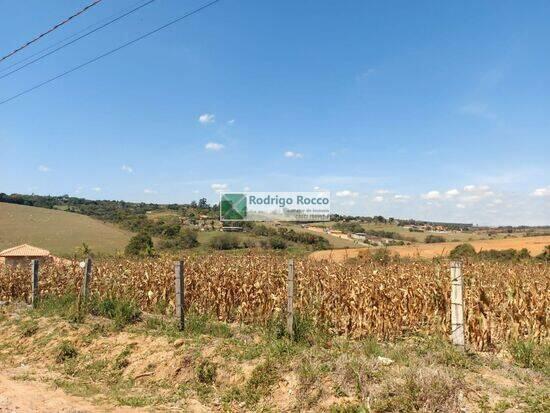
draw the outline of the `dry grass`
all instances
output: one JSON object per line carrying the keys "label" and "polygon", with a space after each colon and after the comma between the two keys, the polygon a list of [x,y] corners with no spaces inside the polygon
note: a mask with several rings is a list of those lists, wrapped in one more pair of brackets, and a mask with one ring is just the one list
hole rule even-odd
{"label": "dry grass", "polygon": [[[385,340],[416,333],[448,334],[450,323],[450,282],[447,268],[431,262],[413,261],[382,263],[371,260],[341,264],[308,260],[296,260],[296,310],[315,324],[327,326],[331,332],[355,337],[372,336]],[[490,349],[516,338],[531,338],[538,341],[548,336],[550,273],[545,263],[507,263],[477,262],[464,264],[465,288],[465,316],[469,341],[474,348],[481,350]],[[186,259],[185,280],[186,304],[201,313],[212,314],[219,320],[266,324],[281,315],[286,304],[286,260],[281,256],[250,253],[242,256],[215,254],[204,256],[191,256]],[[91,292],[101,297],[112,297],[134,302],[143,310],[173,313],[174,283],[173,262],[168,258],[145,260],[108,259],[95,261]],[[75,262],[73,265],[49,264],[41,267],[40,286],[42,295],[59,295],[79,290],[82,270]],[[30,294],[29,269],[0,271],[0,300],[28,299]]]}
{"label": "dry grass", "polygon": [[114,254],[117,250],[122,252],[132,234],[114,226],[83,215],[52,209],[41,208],[19,205],[0,203],[0,250],[24,243],[32,244],[49,250],[56,255],[72,255],[76,248],[81,246],[84,241],[96,253]]}

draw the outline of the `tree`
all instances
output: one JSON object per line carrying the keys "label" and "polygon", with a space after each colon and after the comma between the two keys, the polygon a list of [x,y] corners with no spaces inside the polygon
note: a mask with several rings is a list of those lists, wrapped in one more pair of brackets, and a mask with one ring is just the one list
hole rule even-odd
{"label": "tree", "polygon": [[125,249],[125,254],[135,256],[149,256],[154,254],[154,249],[153,242],[149,234],[143,233],[139,233],[130,239],[128,244]]}
{"label": "tree", "polygon": [[207,199],[203,197],[203,198],[200,199],[198,203],[198,207],[202,209],[209,209],[209,206],[207,202]]}

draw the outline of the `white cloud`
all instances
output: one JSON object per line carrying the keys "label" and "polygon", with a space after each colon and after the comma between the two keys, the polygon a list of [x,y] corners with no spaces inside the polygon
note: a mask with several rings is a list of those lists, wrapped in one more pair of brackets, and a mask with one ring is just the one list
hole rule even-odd
{"label": "white cloud", "polygon": [[224,148],[224,145],[219,143],[213,142],[209,142],[205,145],[205,149],[208,150],[214,151],[218,151]]}
{"label": "white cloud", "polygon": [[477,117],[488,119],[495,119],[496,115],[490,110],[487,104],[476,102],[466,104],[459,108],[460,113]]}
{"label": "white cloud", "polygon": [[158,193],[156,191],[152,189],[147,188],[142,191],[146,194],[154,194]]}
{"label": "white cloud", "polygon": [[101,192],[102,188],[100,187],[93,187],[92,190],[96,192]]}
{"label": "white cloud", "polygon": [[232,120],[227,121],[228,126],[229,125],[233,125],[235,123],[235,119],[230,119]]}
{"label": "white cloud", "polygon": [[540,188],[535,189],[533,193],[530,195],[537,197],[545,197],[550,196],[550,186],[546,187]]}
{"label": "white cloud", "polygon": [[378,189],[380,190],[376,190],[375,193],[378,194],[386,194],[390,193],[390,191],[385,189]]}
{"label": "white cloud", "polygon": [[459,194],[459,191],[456,189],[451,189],[447,191],[445,192],[447,193],[445,193],[447,197],[453,197]]}
{"label": "white cloud", "polygon": [[396,194],[395,196],[394,194],[394,199],[400,201],[405,201],[410,199],[410,196],[408,195]]}
{"label": "white cloud", "polygon": [[490,190],[490,187],[486,185],[466,185],[464,188],[465,195],[459,198],[463,202],[476,202],[484,198],[489,197],[494,195],[494,192]]}
{"label": "white cloud", "polygon": [[384,199],[384,197],[382,196],[377,196],[372,199],[376,202],[382,202]]}
{"label": "white cloud", "polygon": [[460,209],[463,209],[467,207],[463,204],[459,204],[461,203],[457,204],[456,203],[456,207]]}
{"label": "white cloud", "polygon": [[252,189],[248,186],[245,186],[243,189],[243,191],[247,192],[251,190]]}
{"label": "white cloud", "polygon": [[441,198],[441,194],[440,192],[436,190],[432,190],[425,194],[423,194],[420,196],[424,199],[430,200],[439,199]]}
{"label": "white cloud", "polygon": [[43,165],[39,165],[37,169],[38,169],[38,171],[46,173],[46,172],[50,172],[52,170],[47,166]]}
{"label": "white cloud", "polygon": [[218,193],[223,191],[227,190],[227,184],[225,184],[215,183],[211,185],[212,190],[213,190]]}
{"label": "white cloud", "polygon": [[286,151],[284,154],[285,157],[290,158],[303,158],[303,155],[301,153],[290,151]]}
{"label": "white cloud", "polygon": [[133,168],[130,166],[124,164],[124,165],[121,166],[121,170],[125,172],[130,173],[130,174],[133,173]]}
{"label": "white cloud", "polygon": [[215,121],[215,116],[214,114],[204,113],[206,114],[201,114],[198,119],[201,124],[207,124],[214,123]]}
{"label": "white cloud", "polygon": [[336,194],[337,197],[341,197],[354,198],[358,196],[359,195],[358,192],[354,192],[349,190],[343,190],[341,191],[337,191]]}

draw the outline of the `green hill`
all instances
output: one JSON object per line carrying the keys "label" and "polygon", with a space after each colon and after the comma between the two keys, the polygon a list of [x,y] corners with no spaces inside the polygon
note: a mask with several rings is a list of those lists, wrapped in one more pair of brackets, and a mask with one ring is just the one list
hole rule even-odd
{"label": "green hill", "polygon": [[89,245],[93,252],[110,254],[123,250],[132,234],[114,226],[83,215],[58,210],[3,203],[0,203],[0,250],[25,243],[50,250],[55,255],[71,255],[75,249],[84,242]]}

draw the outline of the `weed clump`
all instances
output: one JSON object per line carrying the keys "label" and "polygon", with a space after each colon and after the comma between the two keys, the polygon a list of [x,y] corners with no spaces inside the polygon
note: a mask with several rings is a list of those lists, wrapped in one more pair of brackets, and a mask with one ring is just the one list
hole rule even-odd
{"label": "weed clump", "polygon": [[56,353],[56,363],[63,363],[68,360],[76,358],[78,354],[78,352],[76,348],[71,342],[67,341],[63,341],[57,348]]}
{"label": "weed clump", "polygon": [[201,383],[210,385],[214,382],[217,374],[217,366],[213,363],[207,360],[203,360],[197,367],[196,370],[197,380]]}

